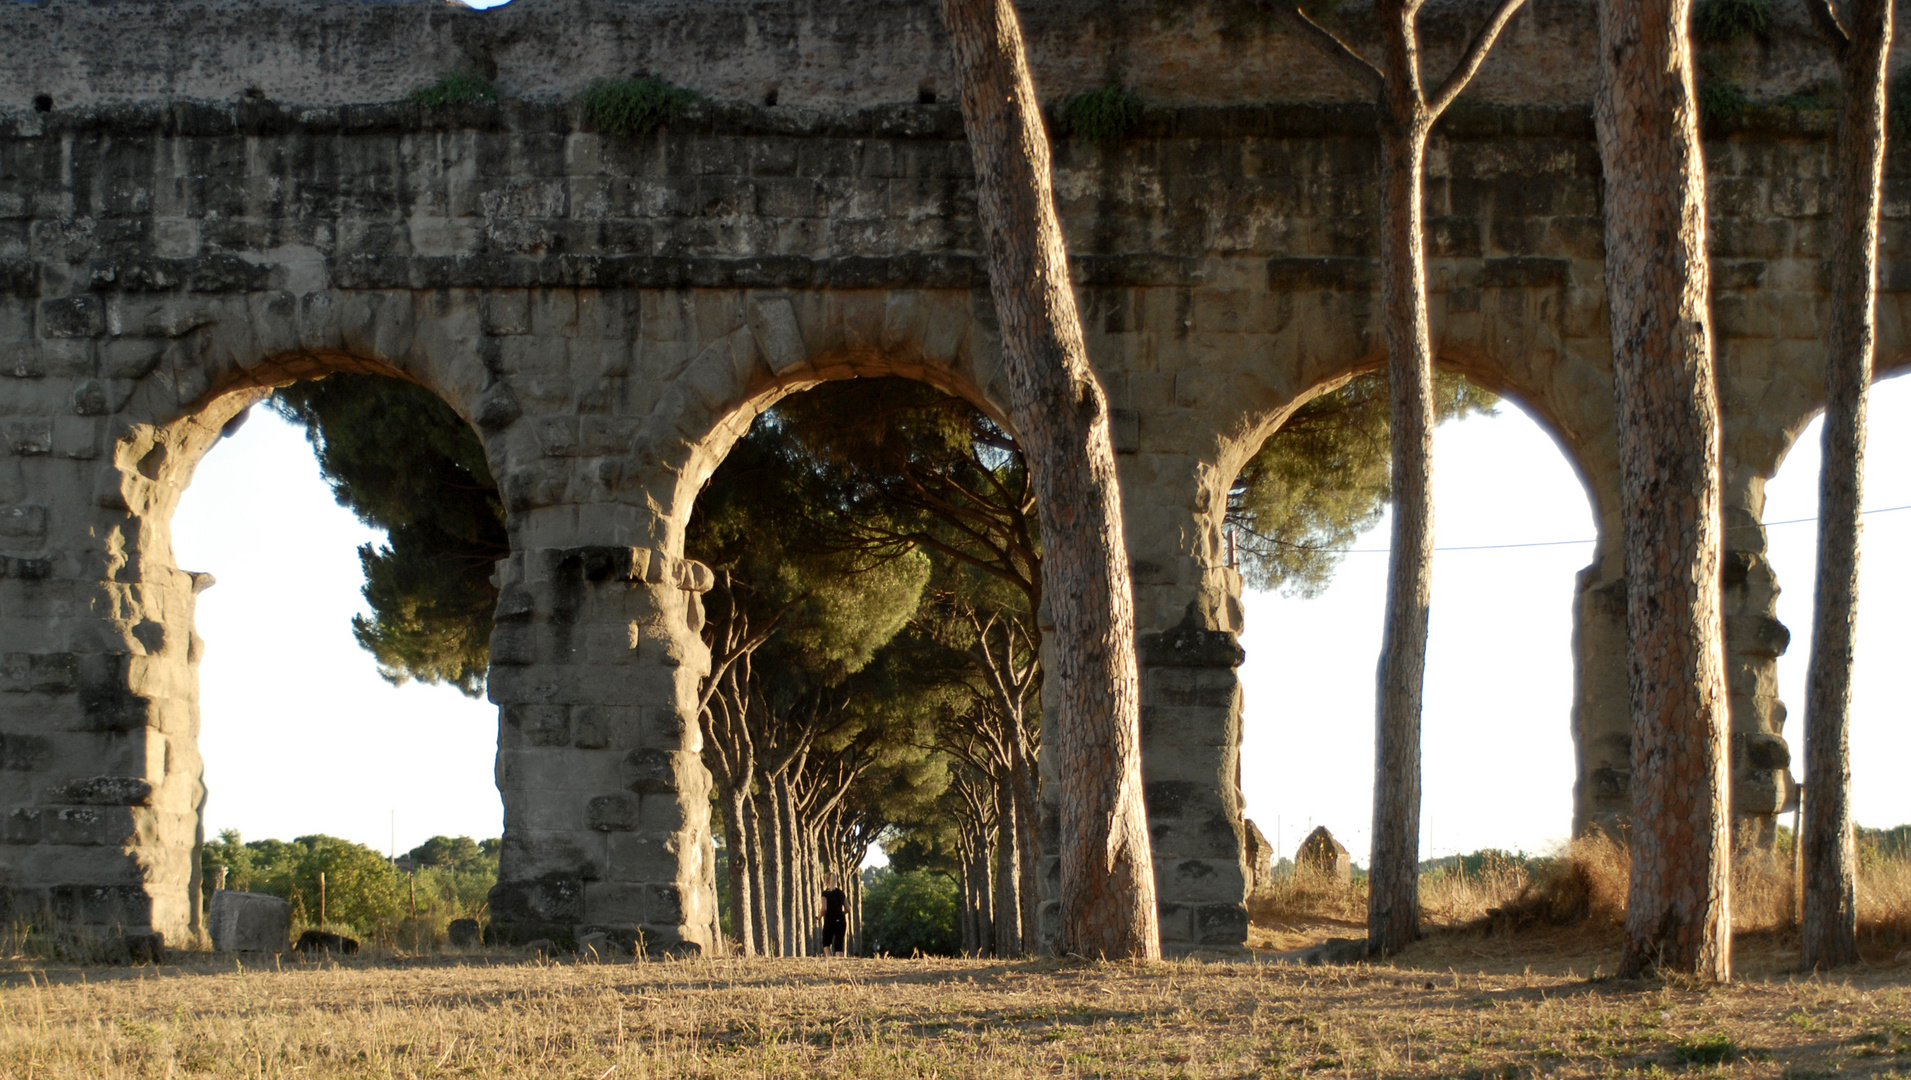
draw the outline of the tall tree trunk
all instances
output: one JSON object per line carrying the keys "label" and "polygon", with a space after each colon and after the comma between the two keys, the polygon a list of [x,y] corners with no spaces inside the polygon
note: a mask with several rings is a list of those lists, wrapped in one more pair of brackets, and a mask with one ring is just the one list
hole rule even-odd
{"label": "tall tree trunk", "polygon": [[779,872],[781,955],[791,957],[804,955],[799,949],[800,925],[798,918],[798,859],[795,823],[791,814],[787,777],[780,774],[772,784],[772,793],[777,822],[779,849]]}
{"label": "tall tree trunk", "polygon": [[1433,551],[1432,462],[1432,357],[1424,267],[1423,179],[1426,145],[1433,126],[1469,82],[1523,0],[1503,0],[1432,95],[1423,91],[1417,24],[1422,0],[1379,0],[1376,7],[1383,58],[1378,68],[1289,0],[1271,0],[1293,28],[1313,41],[1340,69],[1375,93],[1379,116],[1382,186],[1381,274],[1390,389],[1392,506],[1393,522],[1386,620],[1376,688],[1376,744],[1368,947],[1373,956],[1391,955],[1418,937],[1418,850],[1421,789],[1421,721]]}
{"label": "tall tree trunk", "polygon": [[1418,937],[1418,850],[1421,795],[1421,722],[1433,555],[1432,459],[1433,375],[1424,270],[1422,186],[1428,123],[1424,109],[1409,101],[1396,104],[1406,116],[1382,121],[1382,179],[1385,221],[1382,233],[1382,297],[1385,314],[1390,394],[1392,522],[1387,609],[1377,680],[1375,776],[1368,923],[1370,954],[1392,955]]}
{"label": "tall tree trunk", "polygon": [[978,944],[976,887],[973,880],[971,847],[965,830],[959,830],[957,848],[959,878],[961,951],[964,956],[978,956]]}
{"label": "tall tree trunk", "polygon": [[748,822],[745,840],[749,850],[749,880],[751,888],[751,905],[753,938],[756,954],[766,956],[774,955],[770,927],[766,888],[764,828],[759,799],[752,794],[743,799]]}
{"label": "tall tree trunk", "polygon": [[1018,871],[1022,942],[1024,953],[1033,954],[1042,948],[1039,914],[1040,893],[1038,877],[1041,863],[1036,813],[1039,806],[1037,773],[1028,755],[1017,748],[1011,760],[1010,782],[1013,788],[1019,859]]}
{"label": "tall tree trunk", "polygon": [[986,824],[978,831],[977,840],[971,856],[970,873],[975,887],[976,956],[987,956],[993,953],[995,912],[993,906],[993,829]]}
{"label": "tall tree trunk", "polygon": [[766,930],[769,941],[768,955],[787,956],[786,925],[786,861],[783,823],[775,793],[775,779],[763,781],[758,813],[765,826],[763,839],[765,852],[764,871]]}
{"label": "tall tree trunk", "polygon": [[1857,0],[1848,6],[1849,20],[1841,21],[1826,0],[1812,0],[1812,8],[1839,55],[1844,92],[1834,148],[1830,321],[1827,348],[1815,606],[1806,713],[1806,773],[1809,784],[1801,836],[1803,903],[1800,958],[1807,971],[1856,962],[1855,859],[1849,798],[1849,713],[1855,642],[1867,399],[1875,349],[1875,298],[1879,208],[1886,133],[1887,63],[1894,29],[1890,0]]}
{"label": "tall tree trunk", "polygon": [[733,932],[738,942],[739,955],[749,956],[755,952],[752,922],[753,908],[748,848],[746,810],[748,795],[733,788],[725,791],[725,841],[729,856],[730,898]]}
{"label": "tall tree trunk", "polygon": [[1107,400],[1088,362],[1052,193],[1048,144],[1011,0],[943,0],[944,17],[955,57],[963,115],[976,166],[978,204],[1009,385],[1011,418],[1033,474],[1043,545],[1043,591],[1054,617],[1057,753],[1061,778],[1061,950],[1091,957],[1158,957],[1160,952],[1153,866],[1141,785],[1138,681],[1133,603]]}
{"label": "tall tree trunk", "polygon": [[[845,954],[853,956],[863,956],[863,913],[862,909],[863,889],[862,875],[860,869],[861,859],[861,854],[848,863],[848,876],[843,886],[847,895],[848,919]],[[862,854],[866,856],[866,848]]]}
{"label": "tall tree trunk", "polygon": [[993,787],[997,810],[997,840],[995,856],[995,882],[993,906],[995,913],[994,953],[1001,958],[1022,955],[1023,939],[1020,924],[1021,907],[1017,890],[1020,873],[1017,819],[1013,793],[1005,777]]}
{"label": "tall tree trunk", "polygon": [[1633,816],[1631,881],[1621,975],[1634,977],[1659,968],[1723,982],[1730,979],[1730,868],[1727,745],[1728,719],[1721,633],[1719,426],[1710,337],[1703,167],[1688,37],[1689,0],[1598,0],[1601,69],[1594,110],[1605,180],[1606,291],[1612,320],[1626,576]]}

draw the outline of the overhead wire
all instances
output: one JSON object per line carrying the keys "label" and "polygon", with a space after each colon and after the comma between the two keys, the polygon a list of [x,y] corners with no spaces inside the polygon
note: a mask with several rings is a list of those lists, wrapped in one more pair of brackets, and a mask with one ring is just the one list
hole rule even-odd
{"label": "overhead wire", "polygon": [[[1436,546],[1434,552],[1496,550],[1580,545],[1597,543],[1596,538],[1584,539],[1493,544]],[[1310,549],[1325,554],[1389,554],[1390,548]],[[1818,516],[1758,523],[1763,528],[1817,522]],[[1911,504],[1898,506],[1870,509],[1860,512],[1865,516],[1907,510],[1911,510]],[[1727,530],[1751,528],[1755,526],[1727,526]],[[1284,542],[1254,534],[1261,539],[1280,543]],[[1303,545],[1285,545],[1299,547]]]}

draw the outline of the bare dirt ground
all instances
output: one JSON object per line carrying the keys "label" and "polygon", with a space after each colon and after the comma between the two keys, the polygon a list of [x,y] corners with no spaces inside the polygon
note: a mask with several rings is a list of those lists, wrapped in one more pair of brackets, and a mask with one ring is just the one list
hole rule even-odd
{"label": "bare dirt ground", "polygon": [[[124,1077],[556,1077],[606,1080],[642,1077],[1193,1077],[1332,1076],[1455,1077],[1701,1076],[1710,1077],[1911,1077],[1911,950],[1883,957],[1832,978],[1790,974],[1796,953],[1780,937],[1742,937],[1736,950],[1740,981],[1721,989],[1610,980],[1617,941],[1582,931],[1540,931],[1512,938],[1437,932],[1392,964],[1307,967],[1240,961],[1097,964],[971,960],[723,960],[601,964],[544,961],[523,954],[371,956],[339,962],[240,964],[200,953],[157,968],[60,967],[19,960],[0,965],[0,1076],[11,1078]],[[1289,950],[1360,930],[1326,920],[1257,930],[1262,945]]]}

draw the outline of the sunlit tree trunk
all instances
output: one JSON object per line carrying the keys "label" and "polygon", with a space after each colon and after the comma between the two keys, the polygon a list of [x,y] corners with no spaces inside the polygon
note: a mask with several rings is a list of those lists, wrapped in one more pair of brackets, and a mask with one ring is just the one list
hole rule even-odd
{"label": "sunlit tree trunk", "polygon": [[1421,720],[1433,555],[1432,457],[1432,360],[1424,275],[1422,189],[1428,121],[1423,108],[1404,101],[1398,108],[1406,117],[1382,120],[1382,183],[1385,219],[1382,232],[1382,300],[1386,312],[1391,419],[1392,530],[1387,609],[1377,680],[1375,779],[1369,889],[1369,951],[1388,956],[1418,937],[1418,852],[1421,793]]}
{"label": "sunlit tree trunk", "polygon": [[1719,427],[1710,337],[1703,167],[1688,36],[1689,0],[1599,0],[1600,68],[1595,117],[1605,179],[1606,291],[1612,322],[1626,577],[1633,815],[1627,930],[1619,972],[1629,978],[1660,969],[1722,982],[1730,978],[1728,723],[1721,626]]}
{"label": "sunlit tree trunk", "polygon": [[1138,676],[1133,605],[1107,400],[1089,365],[1052,195],[1048,146],[1016,16],[1009,0],[943,0],[944,19],[954,54],[963,115],[976,168],[978,208],[1009,385],[1011,418],[1033,474],[1043,545],[1043,591],[1054,617],[1057,754],[1060,780],[1062,950],[1091,957],[1158,957],[1159,937],[1150,841],[1141,789]]}
{"label": "sunlit tree trunk", "polygon": [[1421,721],[1434,539],[1432,495],[1433,362],[1424,267],[1423,190],[1425,149],[1434,124],[1466,86],[1523,0],[1502,0],[1445,80],[1428,96],[1422,85],[1417,19],[1421,0],[1378,0],[1375,10],[1383,59],[1377,67],[1289,0],[1264,0],[1332,61],[1375,96],[1378,114],[1382,205],[1381,286],[1390,385],[1392,526],[1386,619],[1376,681],[1376,747],[1368,926],[1370,954],[1389,956],[1418,937],[1418,852],[1421,791]]}
{"label": "sunlit tree trunk", "polygon": [[1857,961],[1853,827],[1849,797],[1849,721],[1856,624],[1867,398],[1875,351],[1875,304],[1879,212],[1887,117],[1887,64],[1894,27],[1890,0],[1853,0],[1843,21],[1827,0],[1808,3],[1838,56],[1844,90],[1834,146],[1830,321],[1827,344],[1815,607],[1805,721],[1808,794],[1803,807],[1801,961],[1806,970],[1839,966]]}

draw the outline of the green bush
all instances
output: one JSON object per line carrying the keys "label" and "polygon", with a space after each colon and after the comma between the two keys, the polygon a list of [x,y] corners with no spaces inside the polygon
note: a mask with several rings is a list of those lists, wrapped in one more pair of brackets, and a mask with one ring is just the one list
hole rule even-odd
{"label": "green bush", "polygon": [[414,92],[409,96],[412,102],[429,107],[468,103],[495,99],[499,96],[491,83],[476,71],[462,70],[450,74],[430,85]]}
{"label": "green bush", "polygon": [[582,96],[585,123],[603,133],[638,138],[680,117],[689,106],[698,100],[696,93],[653,77],[632,79],[598,79],[588,86]]}
{"label": "green bush", "polygon": [[1138,98],[1121,85],[1112,85],[1071,98],[1064,107],[1063,117],[1066,130],[1071,136],[1107,146],[1118,143],[1129,135],[1141,118],[1142,106]]}
{"label": "green bush", "polygon": [[958,922],[960,901],[957,884],[944,874],[919,870],[898,873],[884,866],[865,872],[863,902],[863,935],[866,954],[907,957],[919,954],[949,956],[959,955],[961,944]]}

